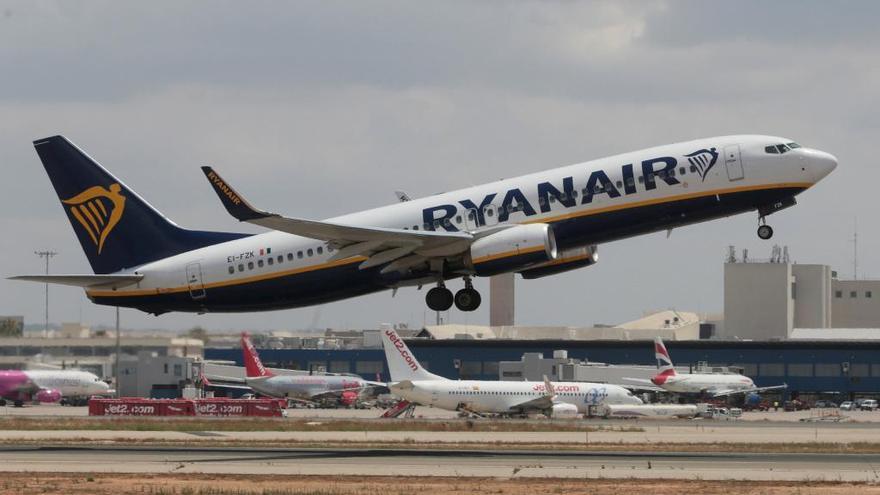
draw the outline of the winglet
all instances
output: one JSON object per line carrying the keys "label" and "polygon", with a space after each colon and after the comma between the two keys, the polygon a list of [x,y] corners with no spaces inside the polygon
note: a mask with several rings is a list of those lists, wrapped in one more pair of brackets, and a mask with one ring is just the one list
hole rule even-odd
{"label": "winglet", "polygon": [[226,209],[231,215],[240,221],[248,221],[268,217],[273,215],[267,212],[256,209],[243,198],[223,179],[209,166],[202,166],[202,170]]}
{"label": "winglet", "polygon": [[545,394],[549,396],[554,396],[556,395],[554,386],[552,384],[547,375],[544,375],[543,378],[545,389]]}

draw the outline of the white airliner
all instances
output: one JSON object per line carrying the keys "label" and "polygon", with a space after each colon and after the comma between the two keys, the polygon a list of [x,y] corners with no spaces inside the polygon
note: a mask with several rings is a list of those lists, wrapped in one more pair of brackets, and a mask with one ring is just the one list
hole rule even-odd
{"label": "white airliner", "polygon": [[383,345],[392,382],[388,385],[392,393],[410,402],[450,410],[463,410],[482,413],[519,414],[542,413],[550,417],[574,417],[579,413],[586,413],[588,407],[610,404],[642,404],[641,400],[622,386],[583,382],[550,382],[545,378],[545,382],[514,381],[450,380],[424,370],[404,342],[393,329],[386,329],[382,331]]}
{"label": "white airliner", "polygon": [[649,380],[645,380],[633,378],[623,378],[627,381],[634,383],[652,384],[665,391],[677,393],[707,395],[713,397],[723,397],[738,394],[746,394],[787,388],[785,384],[776,386],[760,387],[755,386],[753,380],[743,375],[714,373],[710,374],[677,374],[675,370],[669,354],[661,338],[656,336],[654,345],[658,368],[658,374]]}
{"label": "white airliner", "polygon": [[[187,230],[177,226],[65,138],[58,135],[33,142],[95,274],[22,276],[15,279],[81,286],[96,304],[136,308],[156,315],[171,311],[208,312],[239,312],[301,307],[407,286],[433,286],[425,296],[431,310],[447,310],[454,304],[460,311],[474,311],[482,299],[472,285],[471,278],[516,271],[529,280],[595,264],[598,244],[757,210],[760,238],[769,239],[774,231],[764,221],[767,215],[795,204],[795,196],[816,184],[838,166],[836,158],[826,152],[805,148],[785,138],[759,135],[735,135],[671,144],[536,173],[320,221],[292,218],[255,209],[210,167],[202,168],[228,212],[239,220],[272,230],[258,235]],[[464,287],[453,294],[445,285],[450,279],[462,279]],[[157,167],[156,173],[179,178],[181,173]],[[328,201],[340,200],[328,190]]]}
{"label": "white airliner", "polygon": [[57,402],[63,398],[77,398],[88,397],[92,395],[105,395],[111,393],[109,385],[92,373],[74,370],[2,370],[0,374],[0,402],[12,401],[19,408],[24,402],[33,401],[50,403]]}
{"label": "white airliner", "polygon": [[263,365],[247,333],[243,333],[241,339],[246,375],[246,383],[253,391],[266,396],[288,398],[311,402],[327,399],[333,399],[344,405],[353,405],[364,393],[375,392],[386,387],[384,383],[366,381],[357,376],[317,374],[301,375],[275,375]]}

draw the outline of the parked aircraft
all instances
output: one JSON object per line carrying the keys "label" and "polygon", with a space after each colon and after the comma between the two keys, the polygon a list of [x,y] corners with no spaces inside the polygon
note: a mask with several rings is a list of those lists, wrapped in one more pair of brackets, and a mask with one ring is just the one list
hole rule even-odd
{"label": "parked aircraft", "polygon": [[318,374],[288,375],[276,375],[264,366],[247,333],[242,333],[241,339],[246,375],[246,383],[253,391],[266,396],[288,398],[311,402],[321,401],[327,399],[337,400],[344,405],[353,405],[364,394],[373,395],[379,390],[386,389],[386,384],[377,382],[366,381],[357,376]]}
{"label": "parked aircraft", "polygon": [[[320,221],[288,217],[256,209],[210,167],[202,170],[232,217],[272,230],[258,235],[187,230],[177,226],[63,136],[35,140],[34,145],[95,274],[18,276],[13,279],[81,286],[93,303],[136,308],[156,315],[171,311],[202,312],[241,312],[303,307],[405,286],[435,286],[425,293],[429,309],[445,312],[454,304],[460,311],[475,311],[482,299],[472,285],[472,277],[515,272],[530,280],[592,265],[598,261],[597,244],[757,210],[759,238],[768,239],[774,234],[764,217],[796,203],[795,196],[816,184],[838,166],[835,156],[775,136],[739,135],[704,139],[651,148],[418,199]],[[453,294],[445,282],[462,278],[464,287]]]}
{"label": "parked aircraft", "polygon": [[551,382],[545,378],[544,382],[518,381],[452,380],[430,373],[423,368],[404,342],[393,329],[386,329],[382,331],[383,345],[392,382],[389,386],[392,393],[410,402],[451,410],[463,410],[480,413],[520,414],[542,413],[550,417],[573,417],[580,413],[586,413],[588,407],[609,404],[642,404],[642,401],[625,388],[616,385],[582,382]]}
{"label": "parked aircraft", "polygon": [[658,369],[658,374],[649,380],[633,378],[623,378],[628,382],[644,384],[652,384],[665,391],[677,393],[707,395],[713,397],[723,397],[738,394],[747,394],[764,391],[783,389],[788,385],[782,385],[763,387],[757,387],[751,378],[738,374],[707,373],[677,374],[675,370],[669,354],[661,338],[656,336],[654,343]]}
{"label": "parked aircraft", "polygon": [[87,397],[93,395],[105,395],[111,393],[109,385],[92,373],[72,370],[2,370],[0,374],[0,405],[5,405],[6,401],[12,401],[16,407],[20,407],[26,402],[35,401],[47,403],[59,402],[63,397]]}

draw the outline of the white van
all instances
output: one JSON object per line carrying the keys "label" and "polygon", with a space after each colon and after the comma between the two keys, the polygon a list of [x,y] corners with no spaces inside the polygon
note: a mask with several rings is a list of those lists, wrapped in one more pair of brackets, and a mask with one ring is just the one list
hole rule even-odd
{"label": "white van", "polygon": [[878,409],[878,401],[873,399],[868,399],[862,401],[860,405],[860,409],[864,411],[873,411]]}

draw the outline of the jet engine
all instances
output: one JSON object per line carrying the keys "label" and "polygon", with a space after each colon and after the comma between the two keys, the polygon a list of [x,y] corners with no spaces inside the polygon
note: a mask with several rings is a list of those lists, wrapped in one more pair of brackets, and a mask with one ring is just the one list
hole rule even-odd
{"label": "jet engine", "polygon": [[357,391],[346,390],[341,393],[339,403],[345,406],[351,406],[356,405],[359,395]]}
{"label": "jet engine", "polygon": [[577,406],[567,403],[556,403],[552,405],[550,412],[550,417],[556,419],[569,419],[576,418],[578,414]]}
{"label": "jet engine", "polygon": [[55,389],[42,389],[37,391],[33,398],[42,403],[51,403],[58,402],[62,396],[61,392]]}
{"label": "jet engine", "polygon": [[519,272],[524,279],[535,279],[593,265],[598,261],[598,248],[595,244],[587,247],[563,250],[559,254],[557,259],[545,262],[528,269]]}
{"label": "jet engine", "polygon": [[519,270],[540,263],[551,261],[557,258],[556,240],[551,227],[547,224],[527,224],[512,227],[476,240],[471,245],[469,255],[469,263],[477,276],[489,276]]}

